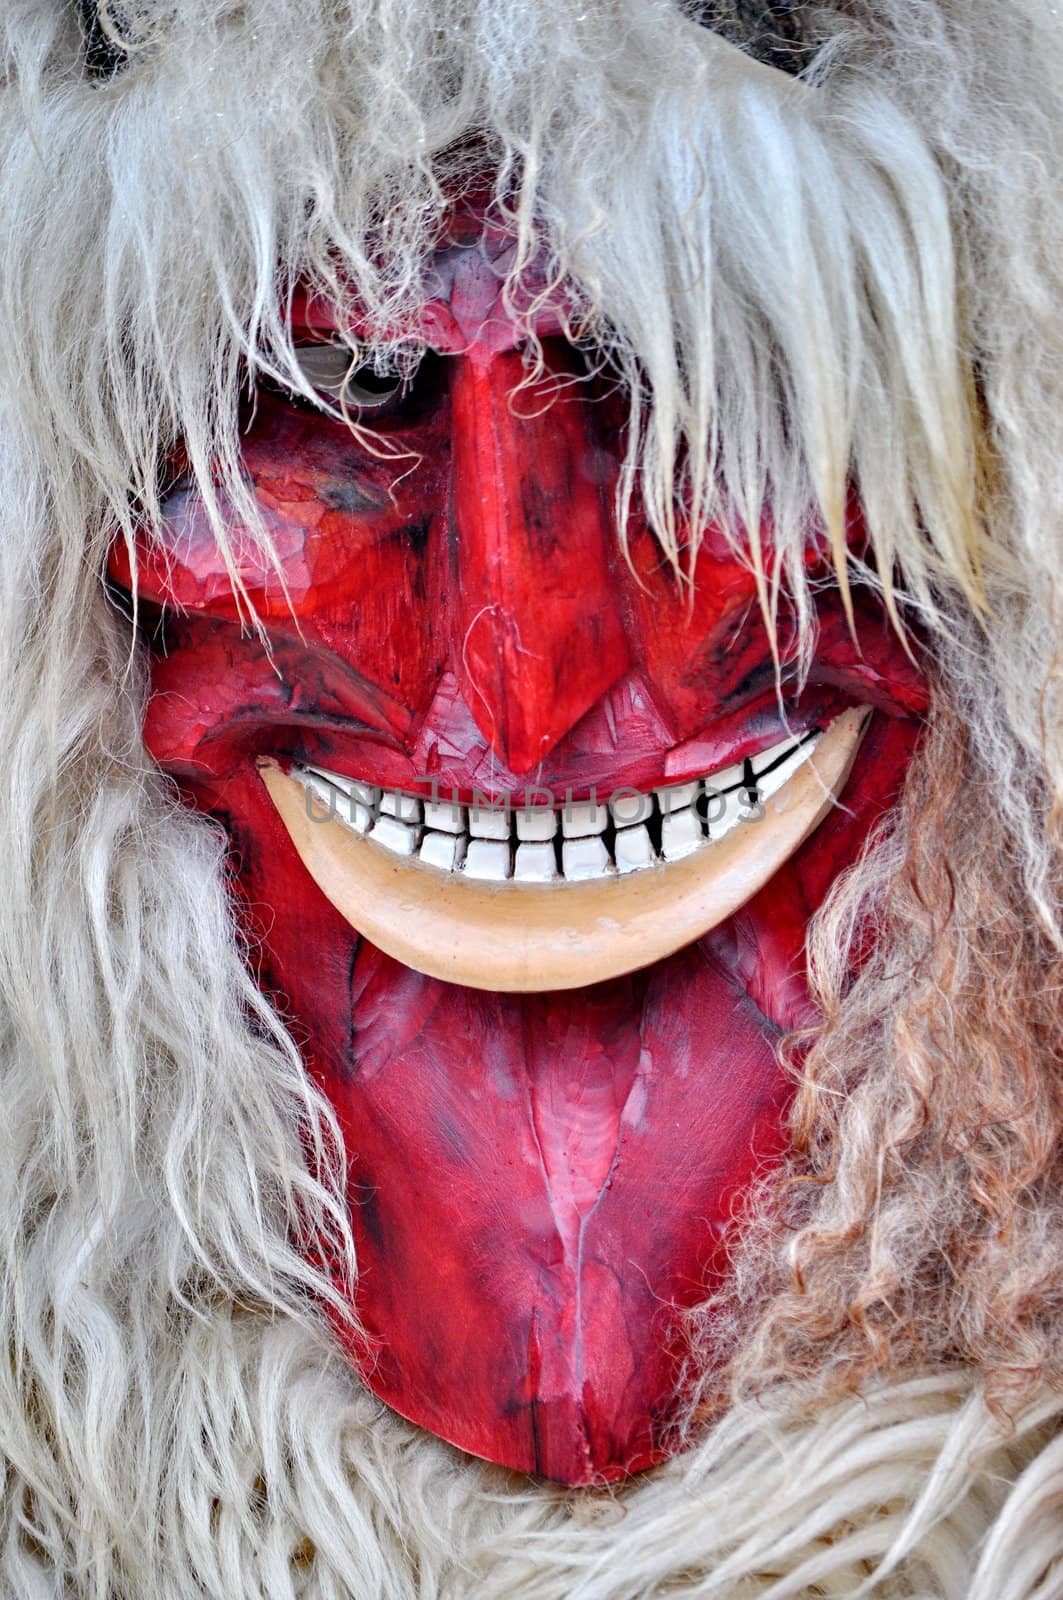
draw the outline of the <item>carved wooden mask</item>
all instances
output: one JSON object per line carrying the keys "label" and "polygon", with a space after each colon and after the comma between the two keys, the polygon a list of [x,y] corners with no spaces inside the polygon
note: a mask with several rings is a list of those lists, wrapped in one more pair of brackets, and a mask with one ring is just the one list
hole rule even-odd
{"label": "carved wooden mask", "polygon": [[675,1412],[683,1309],[705,1298],[725,1270],[725,1234],[754,1178],[783,1147],[788,1088],[775,1053],[782,1031],[812,1019],[802,957],[808,919],[898,789],[926,698],[921,681],[873,603],[858,601],[855,639],[835,591],[824,583],[814,664],[800,691],[784,670],[782,699],[750,569],[713,527],[704,531],[691,596],[683,592],[635,503],[624,549],[615,513],[626,407],[567,340],[557,312],[539,312],[542,370],[529,381],[525,327],[499,297],[507,241],[480,229],[438,253],[435,293],[412,332],[428,353],[405,380],[350,363],[326,305],[302,303],[296,329],[308,377],[360,427],[261,386],[245,437],[245,471],[278,561],[234,525],[237,575],[269,638],[246,627],[202,507],[180,481],[168,496],[166,547],[143,543],[137,576],[154,676],[145,732],[149,749],[192,804],[222,821],[231,842],[234,892],[258,952],[262,980],[292,1025],[345,1133],[360,1271],[355,1304],[369,1340],[351,1351],[371,1389],[402,1414],[476,1455],[575,1484],[616,1477],[662,1458]]}

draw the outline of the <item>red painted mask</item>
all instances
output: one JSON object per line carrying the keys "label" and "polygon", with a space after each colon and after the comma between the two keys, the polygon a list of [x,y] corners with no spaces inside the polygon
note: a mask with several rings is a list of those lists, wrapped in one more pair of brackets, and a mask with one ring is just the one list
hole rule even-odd
{"label": "red painted mask", "polygon": [[[834,591],[824,587],[813,670],[782,711],[751,573],[713,529],[705,531],[689,604],[635,507],[624,561],[614,513],[625,407],[584,365],[549,310],[539,315],[543,376],[522,389],[524,332],[501,305],[499,240],[439,252],[436,293],[413,330],[430,352],[406,389],[364,373],[349,392],[387,448],[285,395],[261,389],[245,437],[245,468],[279,559],[279,575],[236,527],[237,571],[270,639],[241,628],[226,570],[198,502],[179,486],[168,496],[166,547],[140,550],[139,585],[154,660],[147,747],[192,803],[225,823],[241,912],[259,943],[262,980],[292,1022],[345,1134],[359,1269],[357,1306],[371,1349],[352,1351],[373,1391],[404,1415],[474,1454],[574,1484],[621,1476],[666,1454],[682,1349],[680,1311],[703,1299],[725,1270],[724,1234],[755,1174],[782,1148],[787,1089],[775,1052],[782,1031],[811,1019],[802,954],[808,919],[898,789],[926,698],[921,682],[874,605],[857,601],[857,647]],[[833,770],[840,783],[855,741],[853,707],[872,708],[840,807],[812,806],[814,729],[848,745]],[[308,306],[300,339],[329,344],[328,311]],[[319,822],[292,813],[292,792],[304,799]]]}

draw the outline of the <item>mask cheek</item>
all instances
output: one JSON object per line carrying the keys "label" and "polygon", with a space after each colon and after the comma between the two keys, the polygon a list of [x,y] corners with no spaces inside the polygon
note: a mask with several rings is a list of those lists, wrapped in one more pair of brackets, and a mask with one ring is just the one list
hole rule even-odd
{"label": "mask cheek", "polygon": [[[132,553],[124,541],[115,541],[108,556],[107,573],[108,580],[137,598],[137,603],[175,611],[200,612],[237,619],[240,613],[232,578],[202,508],[192,506],[186,491],[166,502],[165,538],[155,540],[142,531],[135,537]],[[249,559],[249,551],[236,546],[234,566],[237,582],[250,596],[268,594],[270,575],[263,560]]]}

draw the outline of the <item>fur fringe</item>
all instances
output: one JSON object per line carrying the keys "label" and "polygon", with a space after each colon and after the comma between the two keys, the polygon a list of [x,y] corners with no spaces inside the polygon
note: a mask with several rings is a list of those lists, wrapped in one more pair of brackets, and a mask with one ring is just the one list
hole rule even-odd
{"label": "fur fringe", "polygon": [[195,1329],[170,1376],[192,1403],[191,1415],[171,1420],[179,1448],[165,1449],[154,1493],[105,1559],[87,1540],[76,1505],[53,1506],[26,1494],[19,1540],[8,1542],[5,1576],[16,1594],[49,1594],[57,1570],[86,1595],[106,1571],[109,1597],[187,1600],[203,1595],[278,1600],[646,1600],[674,1593],[706,1600],[925,1600],[1050,1600],[1063,1582],[1058,1506],[1063,1459],[1058,1395],[1027,1406],[1005,1437],[968,1376],[953,1372],[918,1378],[801,1417],[778,1395],[769,1407],[735,1409],[697,1448],[621,1490],[565,1492],[475,1461],[407,1425],[372,1398],[305,1330],[279,1324],[267,1330],[224,1315]]}
{"label": "fur fringe", "polygon": [[[1060,919],[1063,302],[1063,31],[1048,0],[847,0],[808,9],[801,79],[780,75],[660,0],[113,0],[96,8],[89,52],[74,0],[6,0],[0,32],[0,653],[0,826],[7,850],[0,920],[0,1571],[4,1592],[23,1597],[396,1597],[885,1596],[1041,1600],[1063,1593],[1061,1504]],[[898,818],[832,897],[812,936],[824,1028],[796,1046],[795,1156],[749,1220],[728,1302],[705,1311],[700,1332],[732,1340],[733,1370],[704,1379],[702,1403],[725,1382],[741,1398],[683,1457],[616,1495],[566,1496],[469,1461],[383,1412],[343,1366],[320,1326],[329,1293],[302,1248],[322,1233],[354,1273],[334,1121],[247,974],[226,903],[218,833],[179,809],[140,748],[140,665],[99,581],[110,539],[158,522],[158,464],[181,438],[224,547],[223,505],[243,507],[236,400],[256,369],[299,384],[284,316],[288,291],[301,278],[370,311],[373,350],[389,352],[447,198],[488,160],[516,242],[510,289],[543,265],[576,286],[580,335],[625,381],[633,415],[626,494],[638,491],[681,575],[693,517],[719,515],[739,543],[770,502],[781,558],[749,548],[769,612],[795,614],[806,659],[816,622],[800,556],[811,519],[843,582],[876,584],[926,651],[935,680],[935,714]],[[858,484],[875,560],[840,546],[845,495]],[[850,955],[872,927],[879,953],[854,982]]]}

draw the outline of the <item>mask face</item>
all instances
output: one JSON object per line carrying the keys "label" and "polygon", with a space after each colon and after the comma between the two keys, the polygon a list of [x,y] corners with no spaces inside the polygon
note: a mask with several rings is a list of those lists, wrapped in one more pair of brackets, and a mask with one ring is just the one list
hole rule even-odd
{"label": "mask face", "polygon": [[[145,732],[149,750],[193,805],[222,821],[231,842],[234,893],[266,987],[291,1025],[344,1130],[359,1267],[356,1308],[367,1338],[350,1351],[371,1388],[400,1413],[478,1456],[575,1484],[619,1477],[667,1454],[683,1349],[681,1312],[704,1299],[725,1272],[725,1237],[753,1182],[783,1148],[788,1086],[775,1052],[782,1031],[813,1021],[802,956],[809,918],[898,790],[925,704],[924,685],[877,608],[857,595],[855,641],[817,543],[807,551],[810,571],[824,565],[815,660],[800,693],[784,667],[782,704],[752,574],[716,529],[705,530],[690,593],[682,592],[635,500],[624,555],[615,510],[627,405],[565,339],[561,315],[540,311],[541,371],[529,379],[521,323],[502,304],[505,242],[478,233],[434,260],[434,295],[409,335],[427,351],[415,373],[354,370],[325,305],[300,304],[297,331],[306,377],[355,424],[261,387],[244,438],[245,473],[277,556],[274,565],[236,524],[230,533],[238,579],[269,637],[246,628],[204,512],[180,480],[166,499],[166,541],[138,551],[138,587],[154,674]],[[115,553],[113,577],[130,583],[125,557]]]}

